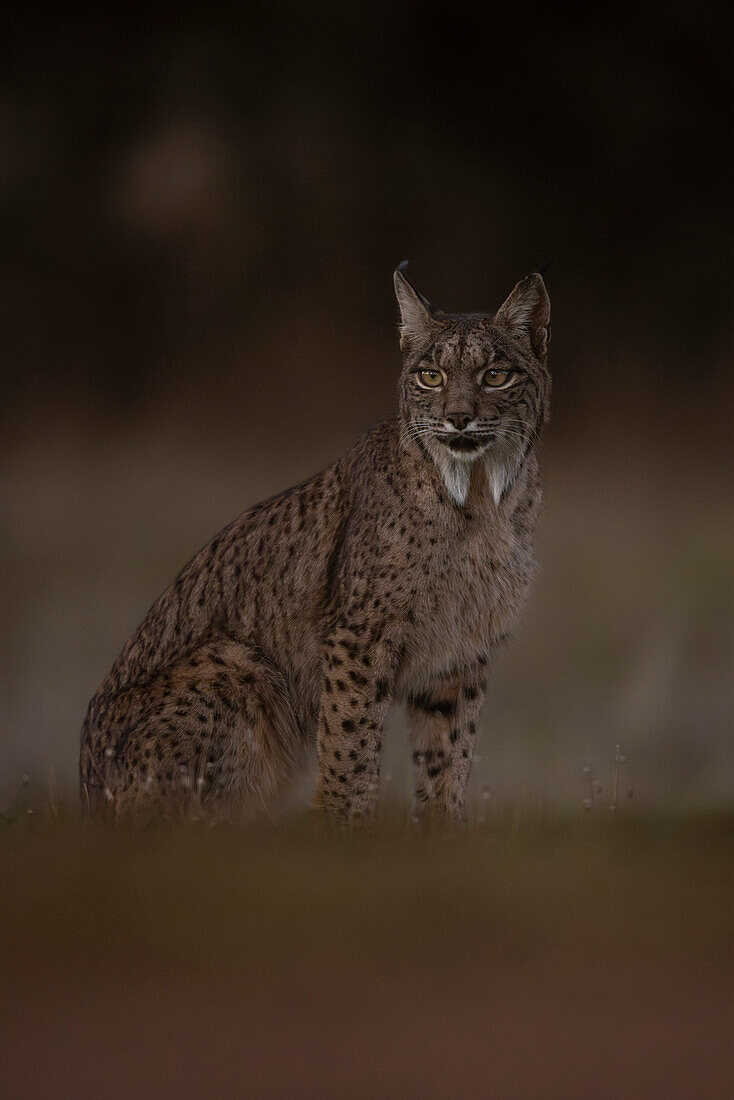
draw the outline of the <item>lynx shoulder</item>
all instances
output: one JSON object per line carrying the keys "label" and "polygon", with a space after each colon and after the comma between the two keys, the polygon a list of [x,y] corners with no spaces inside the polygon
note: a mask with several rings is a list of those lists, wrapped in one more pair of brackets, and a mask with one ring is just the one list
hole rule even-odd
{"label": "lynx shoulder", "polygon": [[83,806],[120,815],[190,813],[254,815],[267,812],[314,748],[319,758],[315,806],[350,825],[369,817],[375,807],[384,716],[393,700],[407,703],[417,802],[432,816],[456,819],[465,817],[465,790],[492,651],[511,631],[534,571],[533,533],[541,496],[535,445],[549,408],[550,380],[547,364],[551,306],[539,273],[521,280],[495,315],[449,314],[433,308],[398,269],[394,275],[403,359],[397,416],[378,425],[327,470],[244,513],[195,556],[152,607],[91,701],[82,731],[80,773]]}

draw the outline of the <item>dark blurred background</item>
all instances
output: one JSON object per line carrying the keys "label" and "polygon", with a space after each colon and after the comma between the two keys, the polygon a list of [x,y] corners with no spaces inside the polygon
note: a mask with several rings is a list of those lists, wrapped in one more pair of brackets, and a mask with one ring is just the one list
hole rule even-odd
{"label": "dark blurred background", "polygon": [[[554,416],[541,448],[548,492],[538,540],[542,572],[518,638],[498,661],[474,781],[476,814],[500,804],[568,806],[609,802],[615,746],[622,745],[624,795],[643,807],[707,805],[731,801],[734,631],[731,405],[732,397],[732,36],[729,9],[717,4],[526,5],[288,4],[275,1],[220,13],[200,3],[164,18],[118,10],[77,18],[16,13],[5,34],[0,103],[3,338],[0,360],[3,515],[0,554],[5,579],[0,726],[0,788],[7,799],[21,782],[73,792],[79,729],[87,700],[145,610],[190,555],[246,506],[329,463],[394,405],[399,362],[390,272],[406,256],[419,289],[444,308],[494,310],[519,278],[546,259],[553,310]],[[399,714],[393,718],[385,783],[403,801],[408,784]]]}

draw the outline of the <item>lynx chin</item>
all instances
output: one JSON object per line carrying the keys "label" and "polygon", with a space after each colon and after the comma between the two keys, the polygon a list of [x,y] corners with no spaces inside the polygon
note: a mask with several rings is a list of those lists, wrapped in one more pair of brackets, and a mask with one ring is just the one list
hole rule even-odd
{"label": "lynx chin", "polygon": [[319,760],[315,807],[346,824],[357,824],[373,814],[377,796],[383,720],[391,701],[407,703],[417,802],[430,817],[459,820],[465,818],[465,791],[492,652],[510,633],[534,573],[533,537],[541,496],[535,444],[549,408],[550,303],[542,277],[536,272],[521,280],[495,314],[452,314],[436,309],[410,284],[402,266],[394,274],[403,361],[397,416],[379,424],[329,467],[303,483],[245,511],[193,558],[150,609],[91,701],[81,735],[80,779],[83,807],[124,816],[188,813],[255,816],[269,810],[315,746]]}

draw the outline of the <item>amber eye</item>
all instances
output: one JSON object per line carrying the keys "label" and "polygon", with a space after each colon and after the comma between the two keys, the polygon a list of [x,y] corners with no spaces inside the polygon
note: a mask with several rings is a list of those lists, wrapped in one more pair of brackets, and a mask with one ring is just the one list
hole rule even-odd
{"label": "amber eye", "polygon": [[493,369],[487,369],[481,377],[480,381],[483,386],[491,388],[498,388],[504,386],[512,376],[512,372]]}
{"label": "amber eye", "polygon": [[436,388],[443,384],[443,376],[440,371],[431,369],[425,369],[418,372],[418,379],[421,385],[430,388]]}

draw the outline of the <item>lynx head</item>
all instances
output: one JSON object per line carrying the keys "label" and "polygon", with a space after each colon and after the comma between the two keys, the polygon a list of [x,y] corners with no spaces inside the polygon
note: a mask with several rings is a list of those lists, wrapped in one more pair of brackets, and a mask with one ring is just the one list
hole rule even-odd
{"label": "lynx head", "polygon": [[400,344],[404,359],[400,390],[404,439],[416,441],[437,465],[453,498],[462,505],[467,495],[472,463],[483,460],[495,500],[498,504],[514,482],[548,412],[550,388],[547,354],[550,335],[550,303],[542,276],[534,272],[519,282],[496,314],[448,314],[434,308],[407,280],[402,263],[393,276],[400,313]]}

